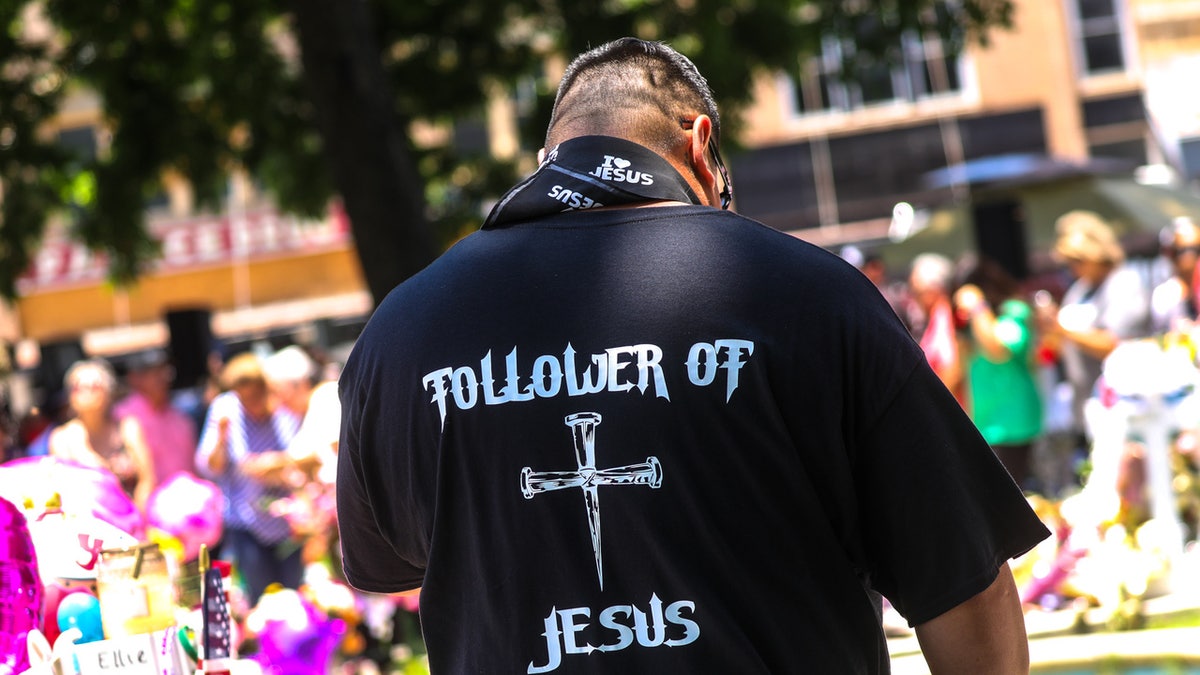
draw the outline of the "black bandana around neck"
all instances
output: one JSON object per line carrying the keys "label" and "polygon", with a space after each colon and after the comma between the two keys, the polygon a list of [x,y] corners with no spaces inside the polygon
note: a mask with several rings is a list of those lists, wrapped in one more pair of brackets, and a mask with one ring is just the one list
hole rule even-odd
{"label": "black bandana around neck", "polygon": [[492,210],[483,225],[484,229],[502,227],[506,225],[566,211],[661,200],[701,204],[695,193],[675,168],[660,155],[636,143],[615,137],[593,135],[569,139],[550,151],[536,171],[505,194]]}

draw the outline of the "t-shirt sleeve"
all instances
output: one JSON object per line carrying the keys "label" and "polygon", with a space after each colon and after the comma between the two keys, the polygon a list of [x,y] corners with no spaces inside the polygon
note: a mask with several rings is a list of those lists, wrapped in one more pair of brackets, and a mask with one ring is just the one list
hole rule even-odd
{"label": "t-shirt sleeve", "polygon": [[868,432],[860,438],[858,474],[859,496],[872,587],[884,594],[913,626],[932,619],[985,590],[994,581],[998,568],[1009,559],[1025,553],[1049,534],[1000,462],[946,388],[923,362],[917,364]]}
{"label": "t-shirt sleeve", "polygon": [[[380,447],[377,428],[372,422],[378,417],[371,407],[371,395],[361,392],[348,372],[350,379],[344,377],[340,386],[342,412],[336,484],[337,516],[344,574],[351,586],[367,592],[390,593],[419,588],[423,583],[424,567],[400,554],[395,544],[380,525],[386,521],[392,531],[412,533],[418,526],[410,509],[395,509],[393,502],[397,495],[386,487],[402,477],[390,475],[397,465],[380,461],[387,446]],[[387,457],[392,458],[396,453],[387,451]]]}

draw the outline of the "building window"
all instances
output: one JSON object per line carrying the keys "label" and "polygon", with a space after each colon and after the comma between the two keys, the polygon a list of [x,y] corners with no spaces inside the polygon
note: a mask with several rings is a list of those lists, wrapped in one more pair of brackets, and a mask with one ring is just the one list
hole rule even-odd
{"label": "building window", "polygon": [[1089,144],[1089,155],[1093,157],[1123,160],[1129,163],[1130,167],[1142,166],[1148,163],[1147,145],[1143,139],[1133,139],[1135,140],[1118,141],[1106,143],[1097,143]]}
{"label": "building window", "polygon": [[1078,29],[1078,48],[1082,61],[1083,72],[1088,75],[1124,70],[1126,66],[1121,28],[1120,0],[1072,0],[1076,14]]}
{"label": "building window", "polygon": [[1130,94],[1085,100],[1081,104],[1084,126],[1088,129],[1137,122],[1144,122],[1147,117],[1146,106],[1140,91]]}
{"label": "building window", "polygon": [[[960,64],[958,57],[948,53],[935,35],[920,35],[914,32],[906,32],[901,37],[895,57],[891,62],[866,58],[856,55],[854,41],[826,40],[821,55],[805,61],[793,78],[796,110],[801,114],[835,111],[844,112],[874,105],[917,101],[937,95],[961,91]],[[852,76],[843,77],[844,68],[847,63],[854,63]]]}
{"label": "building window", "polygon": [[[939,124],[926,122],[878,131],[862,131],[808,141],[748,149],[732,157],[732,168],[739,181],[738,212],[785,231],[890,218],[897,201],[928,205],[946,199],[946,188],[928,186],[922,176],[947,166],[946,138]],[[1043,111],[1040,107],[958,119],[963,157],[968,160],[1009,153],[1043,155],[1048,151]],[[1133,152],[1133,148],[1121,148],[1120,152]]]}
{"label": "building window", "polygon": [[1094,157],[1104,157],[1128,160],[1131,166],[1147,164],[1148,154],[1146,141],[1149,130],[1147,125],[1145,104],[1140,93],[1123,95],[1082,101],[1082,115],[1089,145],[1089,154]]}

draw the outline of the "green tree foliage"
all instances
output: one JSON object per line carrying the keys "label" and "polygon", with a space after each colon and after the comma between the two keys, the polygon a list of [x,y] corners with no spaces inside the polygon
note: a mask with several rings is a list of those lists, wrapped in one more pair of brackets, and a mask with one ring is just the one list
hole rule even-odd
{"label": "green tree foliage", "polygon": [[[569,0],[383,0],[332,2],[324,0],[0,0],[0,294],[14,298],[17,278],[28,265],[50,216],[66,218],[74,236],[108,257],[115,282],[131,283],[158,252],[145,229],[144,208],[168,171],[189,179],[202,206],[219,207],[231,168],[244,168],[288,211],[310,216],[322,213],[334,194],[343,200],[371,292],[376,299],[426,264],[454,237],[480,222],[482,207],[515,179],[516,167],[451,141],[433,148],[413,144],[413,122],[476,122],[489,93],[522,91],[523,147],[528,153],[539,147],[555,82],[545,66],[623,34],[665,40],[693,58],[708,77],[727,113],[727,142],[736,138],[736,110],[749,100],[753,74],[766,69],[792,69],[800,58],[816,52],[824,36],[857,40],[856,60],[888,59],[900,31],[935,32],[954,47],[985,40],[988,30],[1012,23],[1011,0]],[[101,100],[107,150],[94,157],[72,155],[43,131],[70,91],[93,91]]]}

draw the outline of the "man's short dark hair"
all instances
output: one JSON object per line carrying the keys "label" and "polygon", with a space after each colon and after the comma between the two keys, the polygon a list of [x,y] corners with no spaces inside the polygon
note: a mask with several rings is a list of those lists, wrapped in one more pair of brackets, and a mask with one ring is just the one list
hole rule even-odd
{"label": "man's short dark hair", "polygon": [[699,114],[707,114],[713,121],[713,143],[719,139],[720,119],[709,84],[690,60],[666,44],[627,37],[610,42],[578,56],[567,68],[560,83],[546,137],[546,147],[550,148],[564,140],[562,129],[577,131],[581,128],[597,133],[619,129],[628,131],[656,151],[666,152],[678,137],[673,133],[684,120],[689,121]]}

